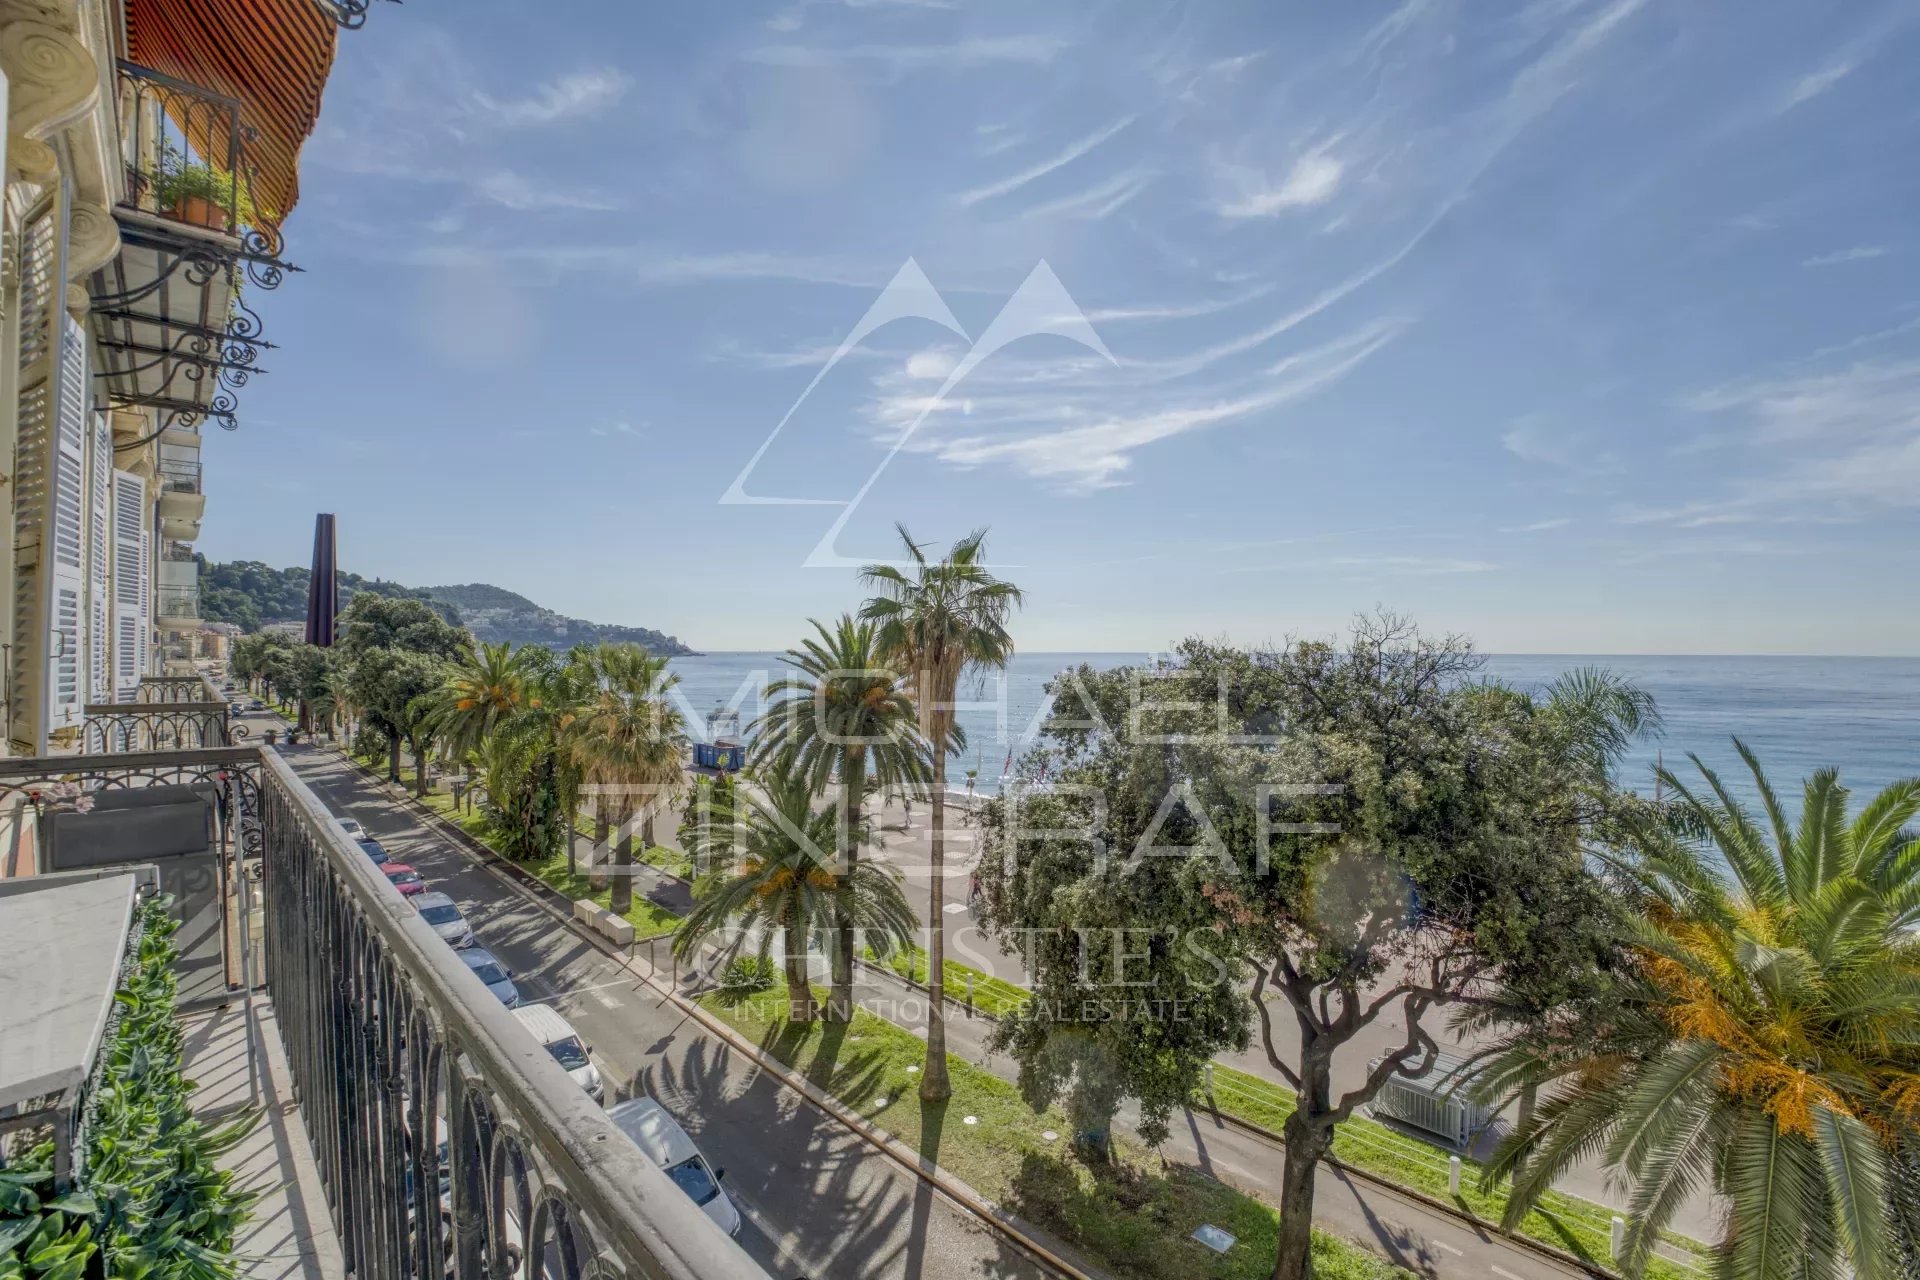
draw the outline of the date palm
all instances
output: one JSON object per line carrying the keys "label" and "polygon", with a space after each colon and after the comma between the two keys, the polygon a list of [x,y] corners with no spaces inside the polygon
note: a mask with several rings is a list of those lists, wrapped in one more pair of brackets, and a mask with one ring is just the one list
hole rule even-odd
{"label": "date palm", "polygon": [[[815,635],[787,653],[785,661],[795,674],[767,685],[768,708],[752,728],[756,763],[764,764],[786,754],[817,795],[838,784],[839,795],[834,874],[843,888],[851,883],[867,827],[865,805],[875,790],[924,781],[928,775],[924,745],[915,726],[915,710],[896,672],[882,663],[875,624],[843,615],[832,629],[814,620]],[[827,1019],[846,1022],[852,1018],[852,983],[857,931],[850,913],[841,911],[830,948],[832,982]]]}
{"label": "date palm", "polygon": [[597,823],[604,829],[617,828],[610,910],[624,916],[631,907],[632,823],[637,815],[642,821],[642,840],[652,844],[654,815],[669,802],[682,779],[686,739],[681,718],[669,699],[678,677],[669,672],[667,661],[634,644],[603,644],[575,655],[590,691],[569,717],[562,740],[564,752],[581,780],[593,788]]}
{"label": "date palm", "polygon": [[[870,862],[834,869],[845,827],[835,804],[816,806],[813,778],[792,752],[772,758],[750,777],[716,795],[710,822],[690,828],[691,853],[718,868],[701,880],[695,907],[675,933],[673,947],[684,958],[718,932],[737,929],[730,951],[757,937],[761,958],[767,957],[777,934],[783,944],[790,1022],[811,1022],[817,1009],[808,980],[809,937],[847,922],[871,937],[880,954],[907,943],[915,923],[912,910],[892,873]],[[858,841],[870,838],[865,826],[853,833]]]}
{"label": "date palm", "polygon": [[1920,836],[1904,827],[1920,809],[1920,779],[1894,783],[1847,820],[1847,792],[1831,769],[1806,781],[1799,825],[1790,824],[1756,758],[1736,741],[1762,803],[1764,827],[1696,757],[1706,788],[1698,793],[1663,768],[1658,774],[1678,799],[1666,821],[1637,823],[1632,852],[1618,863],[1639,905],[1628,974],[1617,1001],[1596,1018],[1526,1027],[1491,1062],[1483,1081],[1508,1098],[1533,1085],[1545,1094],[1535,1114],[1505,1141],[1487,1176],[1515,1176],[1507,1217],[1515,1223],[1570,1162],[1596,1153],[1633,1182],[1625,1268],[1632,1275],[1644,1268],[1660,1232],[1686,1197],[1709,1186],[1731,1206],[1714,1273],[1725,1280],[1823,1280],[1846,1272],[1871,1280],[1896,1274],[1890,1166],[1920,1136],[1920,944],[1910,929],[1920,918]]}
{"label": "date palm", "polygon": [[546,650],[527,644],[516,650],[511,644],[501,641],[463,649],[447,682],[433,700],[438,733],[456,759],[479,749],[485,740],[539,703],[536,684]]}
{"label": "date palm", "polygon": [[873,564],[862,570],[862,581],[877,593],[863,605],[862,616],[878,624],[878,645],[888,661],[906,674],[922,737],[930,744],[930,831],[931,917],[929,927],[929,998],[927,1054],[920,1087],[920,1098],[933,1103],[951,1096],[945,1049],[944,991],[945,907],[944,821],[947,753],[955,738],[955,703],[959,681],[968,670],[1004,669],[1015,648],[1006,621],[1022,599],[1020,589],[989,574],[984,563],[985,529],[977,530],[956,542],[943,559],[932,563],[903,525],[896,527],[907,552],[907,572],[892,564]]}

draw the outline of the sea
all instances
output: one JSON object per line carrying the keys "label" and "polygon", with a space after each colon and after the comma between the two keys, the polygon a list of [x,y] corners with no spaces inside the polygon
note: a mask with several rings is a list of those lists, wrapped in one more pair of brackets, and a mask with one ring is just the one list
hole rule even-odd
{"label": "sea", "polygon": [[[1920,659],[1792,656],[1487,655],[1482,675],[1522,689],[1535,690],[1575,667],[1603,667],[1652,693],[1665,722],[1661,736],[1638,744],[1621,769],[1621,783],[1651,793],[1656,760],[1684,779],[1698,776],[1688,754],[1717,771],[1735,794],[1753,803],[1758,797],[1732,744],[1736,735],[1757,754],[1782,801],[1795,809],[1801,780],[1821,767],[1836,767],[1857,804],[1894,780],[1920,775]],[[1017,654],[1006,671],[963,682],[958,720],[967,733],[967,753],[949,763],[949,783],[960,788],[972,769],[976,791],[995,794],[1010,765],[1037,741],[1046,706],[1045,686],[1058,672],[1084,663],[1102,669],[1151,661],[1152,654],[1106,652],[1036,652]],[[719,736],[755,718],[765,707],[765,685],[786,673],[781,653],[733,652],[674,658],[680,709],[695,737]]]}

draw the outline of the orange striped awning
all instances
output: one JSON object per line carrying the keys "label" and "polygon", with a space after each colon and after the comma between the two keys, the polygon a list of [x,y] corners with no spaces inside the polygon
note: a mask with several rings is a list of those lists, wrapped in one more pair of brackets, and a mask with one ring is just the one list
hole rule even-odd
{"label": "orange striped awning", "polygon": [[126,0],[128,56],[135,63],[243,102],[245,123],[256,132],[247,152],[253,168],[252,200],[277,223],[294,207],[298,197],[298,154],[317,121],[322,93],[333,62],[337,29],[334,19],[315,0]]}

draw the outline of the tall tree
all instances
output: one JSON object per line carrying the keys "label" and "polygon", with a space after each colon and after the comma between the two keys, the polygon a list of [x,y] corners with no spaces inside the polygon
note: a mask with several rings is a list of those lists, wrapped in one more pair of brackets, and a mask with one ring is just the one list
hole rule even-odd
{"label": "tall tree", "polygon": [[[834,871],[841,889],[850,894],[867,824],[866,803],[876,790],[928,779],[927,752],[915,725],[916,713],[896,671],[883,663],[874,623],[843,615],[831,629],[814,620],[815,636],[788,651],[785,661],[795,674],[767,685],[768,708],[752,728],[756,762],[762,765],[785,753],[818,795],[838,783],[840,817]],[[850,909],[843,909],[835,926],[831,955],[832,984],[827,1010],[828,1020],[851,1021],[857,929]]]}
{"label": "tall tree", "polygon": [[[1183,946],[1219,950],[1250,974],[1255,1040],[1274,1070],[1299,1094],[1286,1126],[1275,1277],[1296,1280],[1308,1275],[1314,1181],[1339,1126],[1396,1074],[1427,1074],[1439,1054],[1431,1022],[1439,1011],[1473,1001],[1496,979],[1544,1006],[1588,986],[1612,950],[1612,900],[1583,860],[1583,845],[1625,803],[1608,780],[1620,746],[1653,723],[1646,699],[1603,676],[1620,722],[1605,717],[1606,697],[1580,712],[1476,679],[1477,661],[1463,641],[1427,638],[1392,617],[1361,620],[1348,644],[1306,643],[1253,652],[1188,640],[1171,660],[1147,670],[1078,671],[1058,681],[1050,725],[1062,781],[1093,789],[1104,802],[1097,833],[1107,857],[1169,881]],[[1334,1057],[1390,1019],[1403,1040],[1345,1092],[1334,1089]],[[1156,928],[1157,908],[1147,902],[1133,925]],[[1276,1028],[1269,1001],[1279,1003],[1285,1031]]]}
{"label": "tall tree", "polygon": [[585,783],[593,785],[598,825],[619,829],[614,851],[614,880],[611,887],[611,910],[623,916],[631,907],[632,823],[637,814],[641,821],[643,842],[652,844],[655,817],[682,781],[686,740],[683,723],[669,696],[679,677],[668,671],[668,661],[632,644],[604,644],[577,654],[592,691],[567,725],[565,747]]}
{"label": "tall tree", "polygon": [[[912,910],[891,871],[869,862],[835,871],[843,825],[836,805],[816,806],[811,775],[790,754],[773,757],[749,777],[717,794],[710,823],[693,826],[694,854],[717,869],[701,879],[696,906],[675,932],[674,951],[685,958],[721,929],[738,929],[728,950],[738,950],[753,938],[765,959],[777,934],[783,946],[790,1022],[811,1022],[817,1009],[807,976],[810,935],[850,918],[882,955],[909,942],[915,922]],[[856,837],[867,840],[871,833],[863,828]]]}
{"label": "tall tree", "polygon": [[432,606],[420,600],[395,598],[364,592],[355,596],[340,615],[337,647],[350,662],[371,649],[405,650],[448,661],[456,660],[470,640],[465,629],[450,624]]}
{"label": "tall tree", "polygon": [[1023,600],[1019,588],[990,574],[985,567],[985,529],[977,530],[956,542],[942,560],[931,562],[903,525],[897,527],[907,555],[907,573],[893,563],[866,566],[861,580],[877,594],[863,606],[862,616],[879,624],[878,645],[891,664],[906,674],[922,736],[930,745],[930,875],[928,1047],[919,1093],[923,1101],[938,1102],[952,1095],[946,1061],[944,1004],[945,898],[944,826],[947,753],[955,735],[955,703],[960,679],[969,670],[1004,669],[1015,648],[1006,621]]}
{"label": "tall tree", "polygon": [[361,708],[363,717],[385,736],[389,749],[388,781],[400,783],[400,748],[405,742],[414,753],[417,792],[425,794],[425,758],[434,738],[433,698],[445,682],[447,673],[445,660],[405,649],[372,648],[357,656],[350,669],[349,685],[354,702]]}
{"label": "tall tree", "polygon": [[1596,1152],[1634,1186],[1624,1271],[1638,1275],[1678,1205],[1707,1184],[1730,1206],[1714,1271],[1723,1280],[1812,1280],[1849,1273],[1866,1280],[1899,1275],[1905,1212],[1897,1204],[1901,1163],[1920,1140],[1920,939],[1920,834],[1905,827],[1920,810],[1920,778],[1892,784],[1848,820],[1847,792],[1831,769],[1806,781],[1799,824],[1791,825],[1756,757],[1736,740],[1763,808],[1758,819],[1696,757],[1704,792],[1661,770],[1677,799],[1671,812],[1635,821],[1617,864],[1639,908],[1630,968],[1613,999],[1584,1017],[1549,1017],[1519,1029],[1484,1071],[1484,1085],[1504,1097],[1537,1088],[1545,1098],[1488,1165],[1488,1178],[1514,1174],[1508,1219],[1520,1218],[1570,1161]]}

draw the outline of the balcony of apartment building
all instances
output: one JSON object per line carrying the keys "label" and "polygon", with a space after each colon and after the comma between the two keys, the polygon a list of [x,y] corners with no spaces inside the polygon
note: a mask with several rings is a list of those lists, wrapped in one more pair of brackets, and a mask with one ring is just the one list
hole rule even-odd
{"label": "balcony of apartment building", "polygon": [[[139,900],[154,891],[178,925],[176,1009],[196,1112],[212,1120],[255,1108],[258,1127],[217,1161],[261,1197],[233,1249],[241,1274],[312,1277],[535,1277],[644,1276],[677,1280],[767,1280],[758,1267],[631,1143],[408,906],[275,750],[251,744],[118,751],[103,737],[86,756],[0,760],[0,927],[15,944],[0,953],[0,1145],[50,1138],[60,1184],[87,1190],[88,1114],[117,1035],[108,1014],[140,921],[156,918]],[[140,702],[113,712],[162,720],[189,704],[225,719],[226,705],[206,681],[147,681]]]}
{"label": "balcony of apartment building", "polygon": [[256,371],[261,350],[270,347],[244,293],[276,288],[291,266],[278,258],[280,213],[271,206],[255,151],[258,137],[243,100],[133,62],[120,61],[115,72],[120,118],[122,190],[114,211],[121,251],[95,274],[90,291],[99,380],[116,403],[155,409],[166,446],[198,451],[198,427],[208,419],[234,427],[238,391]]}
{"label": "balcony of apartment building", "polygon": [[158,489],[158,512],[162,535],[176,541],[189,542],[198,537],[206,502],[201,461],[197,452],[176,452],[168,447],[162,447],[156,467],[155,482]]}

